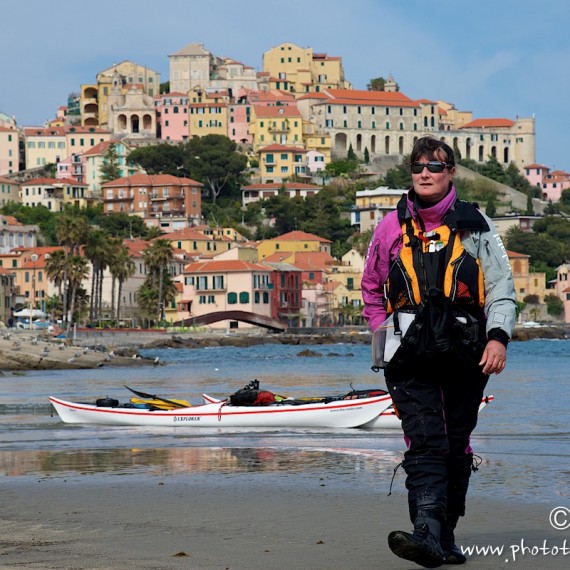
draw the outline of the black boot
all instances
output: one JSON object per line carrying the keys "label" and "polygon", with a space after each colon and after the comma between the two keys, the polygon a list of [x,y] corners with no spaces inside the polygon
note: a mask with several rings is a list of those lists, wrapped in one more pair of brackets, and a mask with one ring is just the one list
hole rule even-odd
{"label": "black boot", "polygon": [[419,565],[428,568],[436,568],[441,566],[444,562],[444,555],[439,543],[439,539],[441,528],[440,522],[434,518],[431,518],[429,512],[419,513],[415,520],[413,534],[402,531],[394,531],[389,534],[388,539],[389,546],[393,553],[399,557],[414,562]]}
{"label": "black boot", "polygon": [[461,550],[455,543],[454,531],[460,516],[465,515],[465,501],[472,469],[473,454],[465,454],[458,456],[451,454],[447,457],[448,463],[448,498],[446,522],[442,527],[441,534],[441,546],[444,553],[446,564],[460,565],[466,563],[467,559]]}
{"label": "black boot", "polygon": [[467,559],[460,548],[455,544],[454,529],[457,523],[458,517],[448,513],[447,522],[442,526],[440,542],[444,557],[444,564],[460,565],[466,563]]}

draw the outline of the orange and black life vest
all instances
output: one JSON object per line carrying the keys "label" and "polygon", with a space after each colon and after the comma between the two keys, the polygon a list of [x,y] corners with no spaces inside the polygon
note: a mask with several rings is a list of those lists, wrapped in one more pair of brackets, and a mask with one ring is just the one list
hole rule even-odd
{"label": "orange and black life vest", "polygon": [[489,229],[486,221],[474,205],[458,200],[443,220],[443,224],[431,232],[425,232],[412,217],[407,207],[407,203],[404,196],[398,205],[398,216],[402,227],[403,245],[397,257],[392,264],[384,286],[386,310],[391,313],[401,310],[412,311],[422,305],[426,298],[436,293],[447,299],[453,308],[464,309],[474,316],[481,317],[484,304],[484,291],[483,274],[479,261],[466,251],[461,242],[460,231],[481,231]]}

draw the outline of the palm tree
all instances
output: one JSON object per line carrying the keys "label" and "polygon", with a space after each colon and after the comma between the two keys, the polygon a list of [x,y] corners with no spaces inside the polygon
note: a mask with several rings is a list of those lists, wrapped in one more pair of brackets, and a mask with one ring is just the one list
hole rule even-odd
{"label": "palm tree", "polygon": [[124,245],[122,244],[112,257],[109,267],[111,273],[113,277],[113,281],[117,280],[118,284],[116,319],[118,324],[120,321],[122,287],[125,281],[135,274],[136,268],[135,264],[131,258],[129,249]]}
{"label": "palm tree", "polygon": [[62,291],[63,285],[66,278],[66,254],[64,250],[57,250],[47,256],[46,254],[45,270],[48,278],[58,288],[60,300],[63,296]]}
{"label": "palm tree", "polygon": [[89,274],[88,264],[88,260],[84,257],[77,255],[73,255],[67,259],[67,274],[69,282],[70,296],[70,309],[69,313],[70,317],[67,324],[67,331],[69,332],[70,325],[74,318],[75,302],[76,302],[77,294],[83,280],[87,278]]}
{"label": "palm tree", "polygon": [[[69,260],[70,257],[79,253],[79,249],[81,244],[85,243],[88,231],[88,223],[85,218],[76,216],[70,209],[60,216],[56,222],[56,236],[59,244],[66,248],[66,260]],[[63,283],[64,288],[63,295],[64,320],[67,320],[69,304],[69,279],[67,273],[70,264],[66,263],[64,268]]]}
{"label": "palm tree", "polygon": [[168,267],[173,258],[173,252],[170,241],[166,239],[155,239],[148,248],[143,251],[143,258],[147,267],[150,272],[150,286],[158,286],[158,299],[157,297],[158,321],[162,320],[164,303],[164,272]]}
{"label": "palm tree", "polygon": [[100,315],[102,300],[102,291],[103,273],[108,264],[108,262],[111,252],[110,235],[104,230],[97,229],[89,232],[87,236],[86,243],[84,251],[92,266],[92,275],[89,320],[92,321],[98,319]]}

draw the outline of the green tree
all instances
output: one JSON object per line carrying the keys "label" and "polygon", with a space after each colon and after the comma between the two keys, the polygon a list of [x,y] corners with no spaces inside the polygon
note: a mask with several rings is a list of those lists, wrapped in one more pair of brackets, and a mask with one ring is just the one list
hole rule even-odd
{"label": "green tree", "polygon": [[325,167],[325,171],[332,177],[335,177],[343,175],[349,175],[357,171],[358,167],[358,163],[356,160],[342,159],[330,161]]}
{"label": "green tree", "polygon": [[106,152],[103,157],[103,162],[100,168],[101,178],[103,182],[109,182],[120,178],[121,174],[119,160],[115,143],[110,142]]}
{"label": "green tree", "polygon": [[[370,91],[385,91],[386,83],[386,79],[382,77],[378,77],[370,80],[366,88]],[[400,86],[396,83],[396,91],[400,91]]]}
{"label": "green tree", "polygon": [[532,199],[532,196],[530,192],[527,192],[527,202],[525,215],[531,216],[534,215],[534,211]]}
{"label": "green tree", "polygon": [[547,314],[554,316],[561,316],[564,312],[564,305],[561,299],[555,295],[551,294],[545,296],[544,300],[547,307]]}
{"label": "green tree", "polygon": [[349,148],[347,154],[347,160],[350,161],[356,162],[358,160],[356,155],[353,149],[352,142],[349,146]]}
{"label": "green tree", "polygon": [[176,145],[165,143],[161,143],[155,145],[140,147],[132,151],[128,156],[128,161],[139,166],[146,171],[149,175],[166,174],[177,176],[183,174],[185,152],[183,145]]}
{"label": "green tree", "polygon": [[201,137],[196,137],[190,140],[184,147],[184,167],[191,177],[203,183],[211,198],[214,203],[223,190],[226,195],[231,195],[231,189],[237,189],[247,165],[247,157],[237,151],[237,144],[225,136],[212,134]]}
{"label": "green tree", "polygon": [[410,169],[410,161],[409,156],[406,156],[397,166],[388,170],[381,183],[391,189],[406,189],[411,187],[412,179]]}
{"label": "green tree", "polygon": [[493,198],[490,197],[487,202],[486,209],[485,211],[486,215],[492,218],[496,215],[496,209],[495,204]]}
{"label": "green tree", "polygon": [[349,243],[351,247],[357,251],[362,257],[366,257],[368,251],[369,245],[373,235],[373,231],[369,229],[363,232],[355,234],[349,239]]}
{"label": "green tree", "polygon": [[365,164],[369,164],[370,162],[370,156],[369,152],[368,147],[365,147],[364,154],[364,160]]}
{"label": "green tree", "polygon": [[143,219],[137,216],[130,216],[124,212],[119,212],[106,215],[102,217],[99,223],[100,228],[108,232],[109,235],[123,239],[133,237],[146,239],[149,235],[149,228],[145,224]]}

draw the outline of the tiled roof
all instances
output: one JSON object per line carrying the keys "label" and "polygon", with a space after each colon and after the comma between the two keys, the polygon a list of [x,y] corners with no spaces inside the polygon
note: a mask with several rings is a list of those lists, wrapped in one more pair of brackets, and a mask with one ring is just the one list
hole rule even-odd
{"label": "tiled roof", "polygon": [[480,118],[472,121],[461,126],[460,129],[479,128],[491,128],[510,127],[514,126],[515,122],[511,120],[504,118]]}
{"label": "tiled roof", "polygon": [[328,253],[318,251],[320,252],[294,252],[294,259],[291,263],[294,265],[305,271],[324,271],[326,268],[334,263],[334,258]]}
{"label": "tiled roof", "polygon": [[270,267],[265,266],[258,263],[249,262],[241,260],[214,260],[212,261],[197,261],[186,266],[184,270],[185,273],[212,272],[232,272],[273,271]]}
{"label": "tiled roof", "polygon": [[320,190],[322,187],[313,184],[290,182],[284,183],[265,183],[253,184],[246,186],[242,186],[242,191],[245,190],[260,189],[258,190],[269,189],[280,189],[284,187],[286,189],[307,189]]}
{"label": "tiled roof", "polygon": [[540,164],[534,163],[526,165],[524,165],[524,168],[527,169],[535,169],[548,170],[550,169],[546,166]]}
{"label": "tiled roof", "polygon": [[60,182],[59,180],[52,178],[42,177],[31,179],[21,183],[22,186],[43,185],[52,186]]}
{"label": "tiled roof", "polygon": [[317,241],[321,243],[333,243],[329,240],[313,234],[297,230],[283,234],[269,241]]}
{"label": "tiled roof", "polygon": [[417,107],[418,103],[411,99],[401,92],[392,92],[372,91],[358,90],[336,89],[328,89],[325,91],[331,98],[331,104],[356,105],[398,106],[401,107]]}
{"label": "tiled roof", "polygon": [[299,147],[293,147],[277,144],[273,144],[259,149],[259,152],[289,152],[304,153],[308,152],[304,149]]}
{"label": "tiled roof", "polygon": [[528,258],[531,256],[529,255],[520,253],[512,251],[513,250],[506,250],[508,258]]}
{"label": "tiled roof", "polygon": [[276,106],[270,106],[255,104],[253,104],[256,116],[260,118],[301,117],[301,114],[299,110],[296,105]]}
{"label": "tiled roof", "polygon": [[103,184],[102,187],[106,188],[111,187],[138,186],[146,185],[147,186],[174,185],[182,186],[180,185],[203,186],[203,184],[188,178],[181,178],[166,174],[156,175],[140,174],[136,174],[131,176],[117,179]]}

